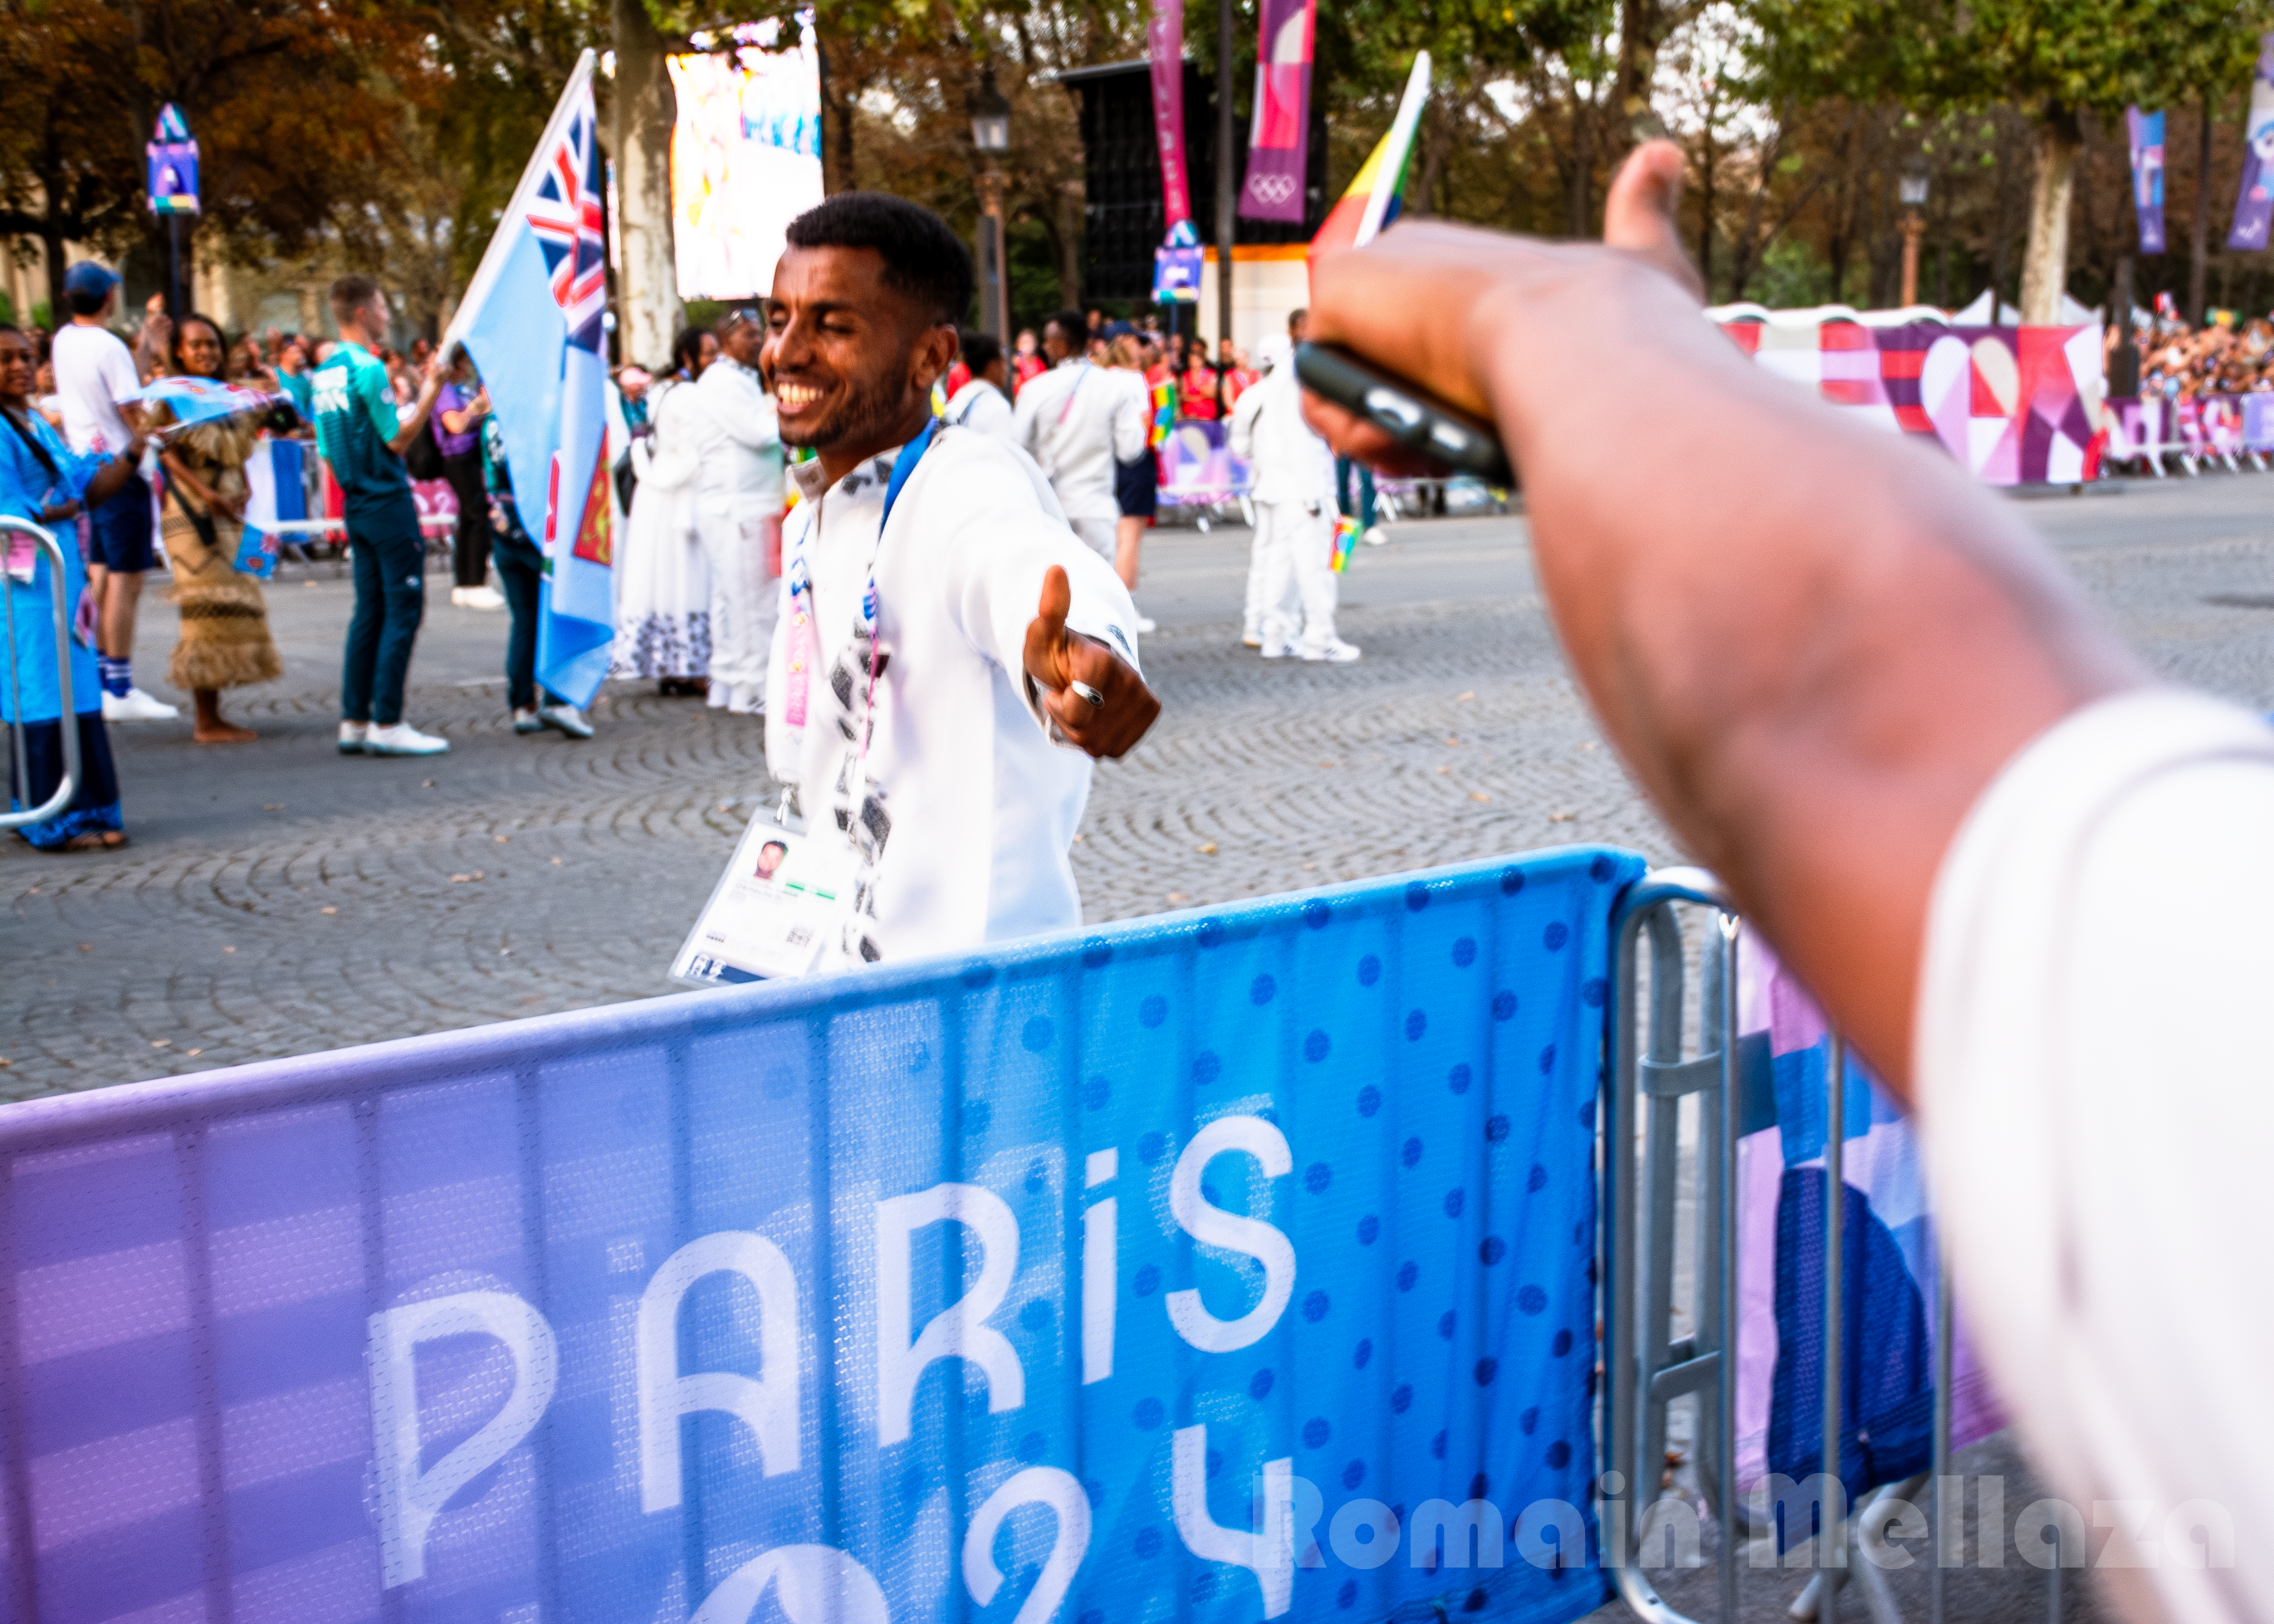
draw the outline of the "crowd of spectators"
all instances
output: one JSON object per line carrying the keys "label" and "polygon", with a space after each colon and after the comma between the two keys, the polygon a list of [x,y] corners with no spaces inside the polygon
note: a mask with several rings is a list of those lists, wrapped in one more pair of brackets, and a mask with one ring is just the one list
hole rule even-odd
{"label": "crowd of spectators", "polygon": [[[2233,311],[2213,311],[2203,327],[2191,327],[2172,312],[2136,312],[2133,338],[2139,357],[2138,394],[2175,400],[2274,391],[2274,320],[2264,317],[2240,320]],[[2112,358],[2118,345],[2118,332],[2112,326],[2106,340]],[[2111,382],[2121,381],[2112,360]]]}

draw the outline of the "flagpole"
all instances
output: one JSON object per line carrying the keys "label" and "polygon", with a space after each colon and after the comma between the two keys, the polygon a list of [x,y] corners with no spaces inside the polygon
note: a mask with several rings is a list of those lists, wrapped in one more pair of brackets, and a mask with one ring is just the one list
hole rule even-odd
{"label": "flagpole", "polygon": [[[1406,152],[1428,93],[1432,59],[1425,49],[1417,53],[1389,136],[1389,151]],[[1364,247],[1378,235],[1391,198],[1401,188],[1402,167],[1400,175],[1379,177],[1368,197],[1352,246]]]}
{"label": "flagpole", "polygon": [[578,109],[578,93],[587,87],[597,59],[593,48],[583,49],[473,275],[463,295],[439,348],[445,357],[469,332],[509,257],[514,229],[548,170],[549,160],[566,126]]}

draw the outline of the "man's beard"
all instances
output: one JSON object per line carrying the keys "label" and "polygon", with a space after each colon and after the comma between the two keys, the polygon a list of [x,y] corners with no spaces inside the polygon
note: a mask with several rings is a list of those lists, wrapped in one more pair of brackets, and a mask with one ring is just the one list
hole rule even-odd
{"label": "man's beard", "polygon": [[787,445],[825,451],[847,440],[861,440],[890,428],[903,405],[893,379],[906,376],[904,372],[884,374],[865,385],[854,380],[845,399],[820,421],[794,430],[785,425],[780,437]]}

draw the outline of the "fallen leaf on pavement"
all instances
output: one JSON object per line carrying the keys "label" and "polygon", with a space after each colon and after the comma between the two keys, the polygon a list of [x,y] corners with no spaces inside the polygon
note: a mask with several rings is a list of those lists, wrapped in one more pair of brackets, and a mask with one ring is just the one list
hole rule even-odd
{"label": "fallen leaf on pavement", "polygon": [[1199,846],[1194,849],[1201,854],[1216,854],[1217,850],[1216,844],[1211,841]]}
{"label": "fallen leaf on pavement", "polygon": [[1552,823],[1569,823],[1576,820],[1577,814],[1573,812],[1558,812],[1549,814],[1548,821]]}
{"label": "fallen leaf on pavement", "polygon": [[1488,793],[1482,792],[1472,792],[1470,798],[1473,801],[1479,802],[1487,802],[1492,799]]}
{"label": "fallen leaf on pavement", "polygon": [[320,913],[326,915],[337,915],[338,910],[336,906],[327,906],[320,909]]}

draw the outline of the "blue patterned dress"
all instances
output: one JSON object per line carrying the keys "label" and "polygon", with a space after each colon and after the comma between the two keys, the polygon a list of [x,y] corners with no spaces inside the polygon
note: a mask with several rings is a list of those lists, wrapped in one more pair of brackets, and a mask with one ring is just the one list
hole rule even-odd
{"label": "blue patterned dress", "polygon": [[[0,718],[17,725],[21,748],[10,748],[11,810],[44,804],[64,778],[63,716],[53,620],[52,566],[44,550],[34,549],[27,580],[14,568],[7,572],[8,619],[0,651],[10,680],[0,683]],[[79,613],[87,582],[75,520],[50,526],[64,546],[65,600],[73,625],[70,650],[70,686],[83,771],[78,793],[66,810],[17,831],[38,848],[53,851],[79,835],[124,829],[119,789],[101,710],[102,693],[88,618]],[[0,410],[0,511],[37,523],[43,506],[79,498],[107,458],[75,455],[43,418],[32,412],[20,418]],[[9,533],[8,563],[21,566],[26,541]]]}

